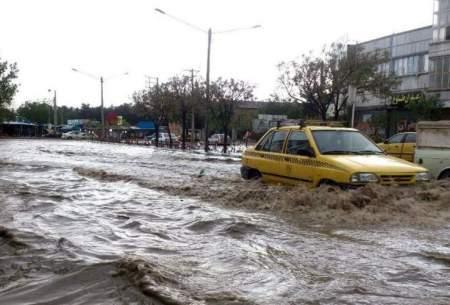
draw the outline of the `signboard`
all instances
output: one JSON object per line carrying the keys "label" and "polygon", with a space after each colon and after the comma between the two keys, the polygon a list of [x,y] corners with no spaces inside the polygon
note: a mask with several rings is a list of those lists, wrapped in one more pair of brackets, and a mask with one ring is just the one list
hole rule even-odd
{"label": "signboard", "polygon": [[412,102],[418,102],[425,99],[426,98],[423,92],[416,92],[414,93],[400,94],[393,97],[392,100],[392,105],[398,105],[398,106],[402,105],[406,105]]}

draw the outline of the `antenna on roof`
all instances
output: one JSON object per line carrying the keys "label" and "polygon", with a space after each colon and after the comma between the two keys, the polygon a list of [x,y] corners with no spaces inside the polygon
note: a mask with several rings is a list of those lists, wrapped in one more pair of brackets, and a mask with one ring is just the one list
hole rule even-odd
{"label": "antenna on roof", "polygon": [[277,128],[278,130],[281,126],[281,121],[278,120],[277,123]]}
{"label": "antenna on roof", "polygon": [[305,127],[305,123],[303,119],[301,119],[300,118],[299,123],[300,128],[304,128]]}

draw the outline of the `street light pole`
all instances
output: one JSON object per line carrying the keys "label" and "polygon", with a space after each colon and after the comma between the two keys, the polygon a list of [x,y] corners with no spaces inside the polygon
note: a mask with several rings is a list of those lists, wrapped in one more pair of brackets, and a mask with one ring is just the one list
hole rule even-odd
{"label": "street light pole", "polygon": [[[204,128],[205,134],[205,145],[204,149],[206,153],[209,151],[208,134],[208,112],[210,105],[210,55],[211,47],[212,29],[210,28],[206,31],[200,27],[199,27],[184,20],[169,14],[159,8],[155,8],[155,11],[189,27],[203,33],[207,33],[208,37],[207,61],[206,82],[206,91],[205,114],[205,124]],[[248,27],[236,28],[223,31],[215,32],[217,34],[221,34],[234,32],[244,30],[256,29],[261,27],[261,25],[253,25],[255,26]]]}
{"label": "street light pole", "polygon": [[206,94],[205,115],[205,122],[204,126],[205,132],[205,144],[204,148],[205,152],[209,152],[208,133],[208,113],[210,105],[210,57],[211,47],[212,31],[210,27],[208,30],[208,38],[207,57],[206,78]]}
{"label": "street light pole", "polygon": [[50,127],[51,121],[51,107],[52,109],[51,104],[51,89],[48,89],[48,95],[49,93],[48,100],[48,104],[49,102],[48,109],[48,120],[47,129],[51,128]]}
{"label": "street light pole", "polygon": [[56,90],[54,90],[53,104],[54,110],[54,123],[56,129],[57,121],[57,103],[56,94]]}
{"label": "street light pole", "polygon": [[194,80],[195,76],[194,73],[199,71],[192,68],[188,70],[185,70],[190,72],[191,86],[191,144],[192,148],[194,147],[195,139],[195,105],[194,107],[195,101],[195,96],[194,98],[195,92],[195,85]]}
{"label": "street light pole", "polygon": [[104,112],[104,103],[103,90],[103,86],[104,82],[103,77],[100,77],[101,93],[101,116],[102,134],[102,138],[104,141],[105,137],[105,129]]}
{"label": "street light pole", "polygon": [[[103,91],[104,77],[102,76],[99,77],[89,73],[80,70],[75,68],[72,68],[73,72],[74,71],[97,80],[100,80],[101,108],[101,115],[102,135],[102,139],[104,139],[105,135],[105,129],[104,110],[104,100]],[[111,76],[106,78],[106,80],[111,79],[111,78],[123,75],[128,75],[128,72],[122,74]]]}

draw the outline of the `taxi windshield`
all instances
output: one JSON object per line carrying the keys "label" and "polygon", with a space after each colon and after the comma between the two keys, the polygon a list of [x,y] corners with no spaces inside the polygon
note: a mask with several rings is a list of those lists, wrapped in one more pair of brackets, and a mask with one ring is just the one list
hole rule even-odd
{"label": "taxi windshield", "polygon": [[380,149],[366,137],[359,132],[346,130],[317,130],[312,132],[315,141],[319,150],[322,155],[366,155],[383,154],[382,150]]}

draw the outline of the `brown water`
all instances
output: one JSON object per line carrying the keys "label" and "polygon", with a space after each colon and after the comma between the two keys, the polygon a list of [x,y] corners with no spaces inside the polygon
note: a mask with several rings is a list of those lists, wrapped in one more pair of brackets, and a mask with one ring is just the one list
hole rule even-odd
{"label": "brown water", "polygon": [[412,188],[386,188],[375,186],[349,192],[326,188],[311,191],[301,187],[293,189],[242,181],[238,175],[240,165],[237,159],[125,145],[43,140],[1,140],[0,148],[0,304],[307,304],[450,304],[450,182],[443,182]]}

